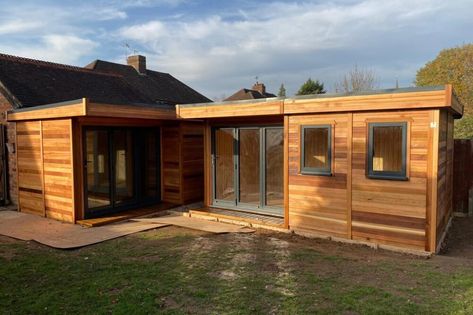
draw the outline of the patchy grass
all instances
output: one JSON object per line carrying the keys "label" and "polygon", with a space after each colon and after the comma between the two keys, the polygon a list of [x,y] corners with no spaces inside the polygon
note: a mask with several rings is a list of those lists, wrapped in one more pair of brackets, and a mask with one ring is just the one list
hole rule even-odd
{"label": "patchy grass", "polygon": [[54,250],[44,246],[0,237],[0,312],[6,314],[96,313],[141,314],[157,313],[170,314],[265,314],[269,313],[288,314],[316,313],[367,314],[473,314],[473,260],[438,256],[429,260],[356,246],[263,231],[252,234],[213,235],[179,228],[169,227],[133,235],[77,250],[69,251]]}

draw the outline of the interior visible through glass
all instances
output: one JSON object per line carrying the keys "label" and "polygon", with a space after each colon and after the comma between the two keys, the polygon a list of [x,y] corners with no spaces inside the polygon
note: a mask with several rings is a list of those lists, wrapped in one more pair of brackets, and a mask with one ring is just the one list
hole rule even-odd
{"label": "interior visible through glass", "polygon": [[233,159],[234,153],[234,142],[233,129],[228,128],[226,129],[217,129],[215,132],[215,166],[217,175],[215,181],[215,198],[219,200],[235,201],[234,176],[234,163]]}
{"label": "interior visible through glass", "polygon": [[380,171],[397,172],[402,171],[402,144],[403,140],[402,131],[402,126],[380,126],[373,128],[373,171]]}
{"label": "interior visible through glass", "polygon": [[86,132],[87,184],[87,195],[88,207],[89,209],[108,206],[111,202],[110,189],[109,158],[108,141],[108,131],[104,130],[90,130]]}
{"label": "interior visible through glass", "polygon": [[158,128],[126,128],[100,127],[98,128],[86,128],[85,134],[86,184],[87,201],[85,213],[85,217],[93,217],[126,209],[134,206],[145,205],[160,201],[160,137]]}
{"label": "interior visible through glass", "polygon": [[260,204],[260,128],[254,129],[240,129],[239,132],[239,202],[244,203],[258,205]]}
{"label": "interior visible through glass", "polygon": [[309,168],[314,168],[327,169],[330,167],[329,154],[329,128],[304,128],[304,167]]}
{"label": "interior visible through glass", "polygon": [[115,172],[115,200],[116,204],[120,204],[134,198],[133,162],[133,135],[131,129],[123,129],[113,131],[113,144],[115,160],[114,166]]}

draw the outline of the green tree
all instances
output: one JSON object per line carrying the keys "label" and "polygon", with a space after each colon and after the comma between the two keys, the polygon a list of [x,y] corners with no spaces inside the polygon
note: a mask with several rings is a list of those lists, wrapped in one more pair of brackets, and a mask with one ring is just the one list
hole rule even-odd
{"label": "green tree", "polygon": [[286,97],[286,89],[283,83],[281,83],[281,85],[279,89],[278,96],[279,97]]}
{"label": "green tree", "polygon": [[324,84],[319,82],[318,80],[314,81],[310,78],[298,89],[297,95],[302,95],[319,94],[323,94],[327,92],[324,89]]}
{"label": "green tree", "polygon": [[442,50],[435,59],[426,63],[427,64],[417,71],[415,83],[418,86],[440,85],[447,84],[452,84],[459,100],[464,106],[464,115],[462,119],[455,122],[455,138],[473,138],[473,43]]}

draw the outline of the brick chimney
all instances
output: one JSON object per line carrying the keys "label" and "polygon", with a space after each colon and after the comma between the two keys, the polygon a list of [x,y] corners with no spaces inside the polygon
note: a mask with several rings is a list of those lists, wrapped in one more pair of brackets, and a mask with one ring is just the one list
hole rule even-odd
{"label": "brick chimney", "polygon": [[263,95],[267,94],[266,93],[266,88],[264,84],[262,83],[257,82],[253,85],[252,90],[256,90],[257,91]]}
{"label": "brick chimney", "polygon": [[127,57],[127,63],[128,65],[133,67],[139,73],[144,75],[145,73],[146,75],[146,57],[141,55],[133,55]]}

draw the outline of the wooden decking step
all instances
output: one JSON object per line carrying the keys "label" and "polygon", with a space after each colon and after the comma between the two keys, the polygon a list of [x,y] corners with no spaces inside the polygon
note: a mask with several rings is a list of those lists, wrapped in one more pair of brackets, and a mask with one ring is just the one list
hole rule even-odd
{"label": "wooden decking step", "polygon": [[106,215],[102,217],[89,219],[79,220],[78,219],[77,224],[88,227],[94,227],[101,226],[122,221],[126,221],[131,219],[155,215],[161,212],[164,214],[168,214],[165,211],[172,208],[177,206],[175,204],[167,203],[160,203],[160,204],[148,207],[130,210],[125,211],[114,214]]}
{"label": "wooden decking step", "polygon": [[276,217],[244,212],[240,211],[215,208],[200,208],[198,209],[193,209],[189,211],[189,216],[191,217],[204,219],[233,224],[242,225],[255,228],[262,228],[285,232],[289,232],[289,230],[285,228],[283,218]]}

